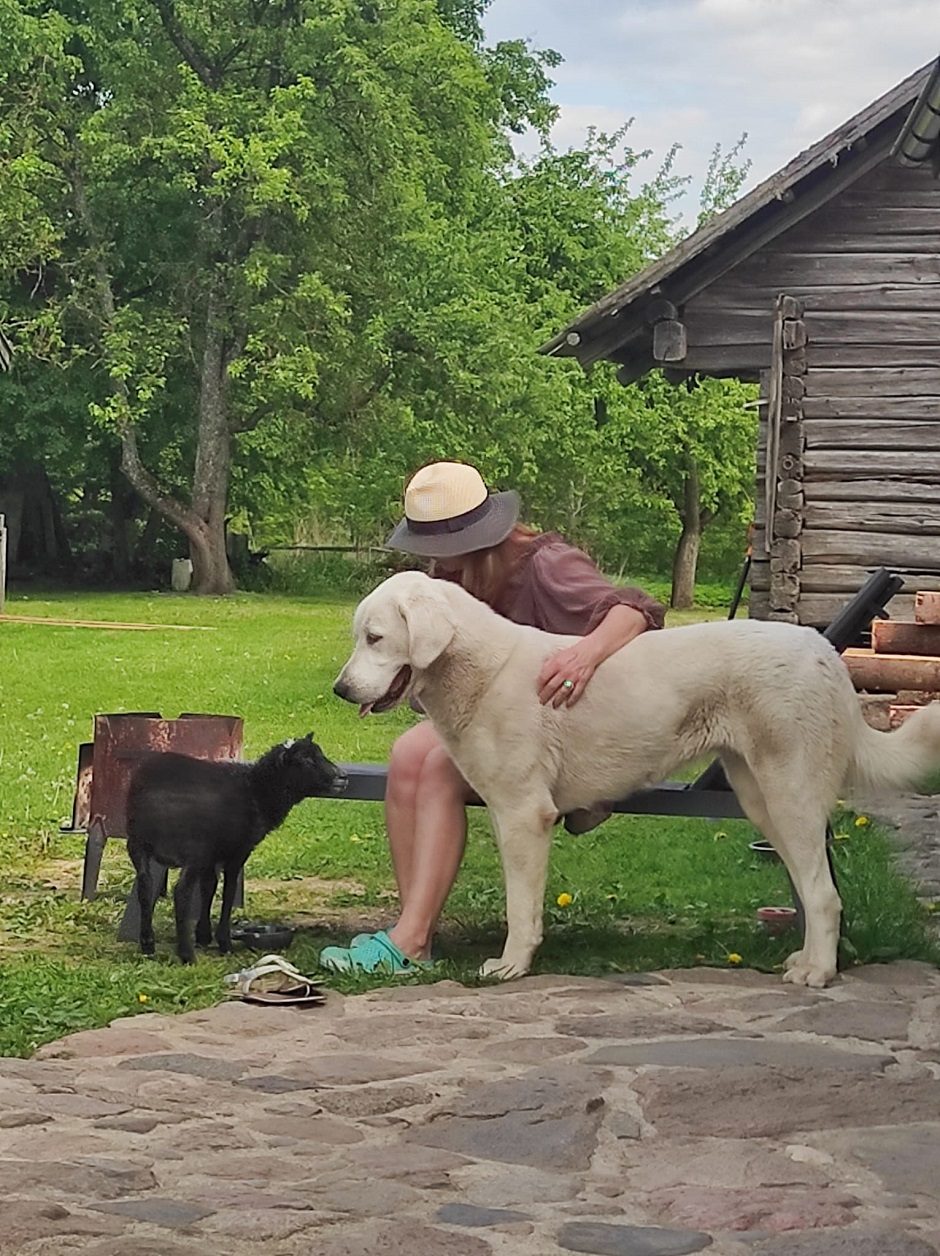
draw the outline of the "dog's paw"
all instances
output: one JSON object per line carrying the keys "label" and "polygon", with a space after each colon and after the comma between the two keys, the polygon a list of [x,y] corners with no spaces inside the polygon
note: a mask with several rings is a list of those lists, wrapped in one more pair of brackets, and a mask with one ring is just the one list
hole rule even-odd
{"label": "dog's paw", "polygon": [[803,951],[792,954],[785,962],[785,970],[783,978],[785,983],[814,988],[824,988],[836,975],[836,965],[826,966],[811,962]]}
{"label": "dog's paw", "polygon": [[510,980],[526,975],[527,967],[517,966],[501,957],[488,959],[483,963],[478,971],[480,976],[486,978],[497,978],[501,980]]}

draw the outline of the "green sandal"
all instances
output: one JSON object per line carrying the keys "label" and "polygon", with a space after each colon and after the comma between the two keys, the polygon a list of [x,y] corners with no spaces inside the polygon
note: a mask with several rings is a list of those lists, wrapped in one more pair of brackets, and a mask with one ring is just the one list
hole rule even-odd
{"label": "green sandal", "polygon": [[356,935],[349,947],[327,947],[320,953],[319,962],[322,968],[339,973],[389,973],[393,975],[400,975],[428,969],[434,965],[432,961],[416,960],[406,956],[392,941],[384,930],[374,934]]}

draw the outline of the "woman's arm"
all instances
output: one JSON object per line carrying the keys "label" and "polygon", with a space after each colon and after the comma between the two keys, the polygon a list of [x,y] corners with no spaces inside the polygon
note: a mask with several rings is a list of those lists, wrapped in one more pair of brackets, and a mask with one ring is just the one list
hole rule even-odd
{"label": "woman's arm", "polygon": [[[544,664],[539,677],[539,699],[544,704],[551,702],[553,706],[572,705],[579,699],[598,666],[613,654],[649,628],[647,616],[634,607],[619,603],[612,607],[596,627],[579,641],[551,656]],[[564,684],[565,680],[571,680],[571,687]]]}

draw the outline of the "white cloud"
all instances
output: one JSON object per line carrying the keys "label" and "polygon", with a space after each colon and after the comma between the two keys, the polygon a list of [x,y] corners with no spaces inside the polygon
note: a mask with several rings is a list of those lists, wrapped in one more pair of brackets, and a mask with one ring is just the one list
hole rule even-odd
{"label": "white cloud", "polygon": [[[567,60],[555,73],[554,98],[561,108],[554,139],[562,146],[580,143],[588,125],[609,131],[634,116],[629,141],[634,148],[652,147],[660,160],[674,141],[682,145],[679,167],[700,183],[715,142],[729,148],[745,130],[750,134],[746,152],[753,162],[749,186],[773,172],[807,146],[840,124],[940,51],[940,4],[935,0],[776,0],[579,0],[494,0],[486,20],[489,39],[530,37],[536,46],[556,48]],[[687,216],[694,216],[694,202],[685,205]]]}

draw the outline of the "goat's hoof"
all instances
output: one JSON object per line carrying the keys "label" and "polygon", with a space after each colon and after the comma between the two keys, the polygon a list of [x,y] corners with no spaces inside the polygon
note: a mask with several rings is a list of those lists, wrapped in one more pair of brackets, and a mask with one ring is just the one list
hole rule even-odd
{"label": "goat's hoof", "polygon": [[153,943],[145,944],[147,943],[140,943],[140,951],[141,955],[147,958],[153,958],[155,955],[155,944]]}
{"label": "goat's hoof", "polygon": [[195,956],[192,954],[185,955],[180,953],[179,958],[180,963],[184,965],[192,965],[195,961]]}
{"label": "goat's hoof", "polygon": [[197,947],[204,948],[210,947],[212,943],[212,937],[210,933],[203,936],[197,934],[195,941]]}

